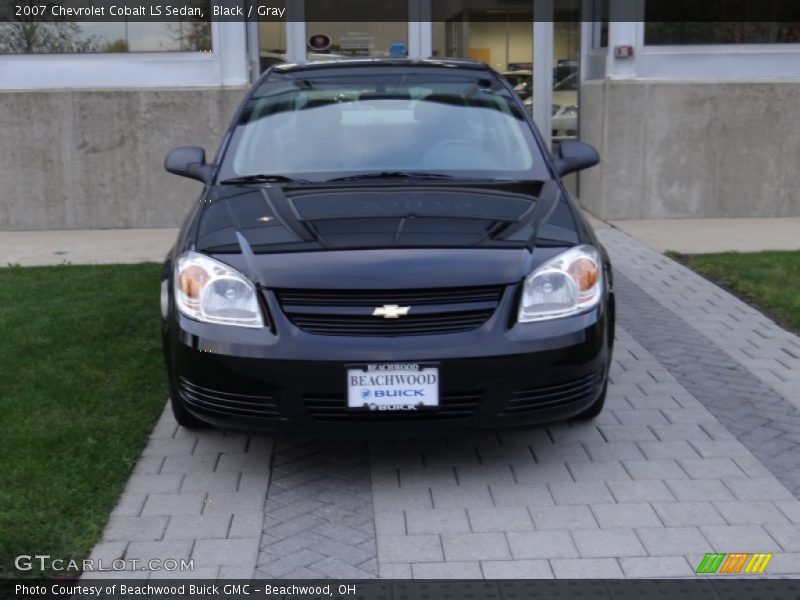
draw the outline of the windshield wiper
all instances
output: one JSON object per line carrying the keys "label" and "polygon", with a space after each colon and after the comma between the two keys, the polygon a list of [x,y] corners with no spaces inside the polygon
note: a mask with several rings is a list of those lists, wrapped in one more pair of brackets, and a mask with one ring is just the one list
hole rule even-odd
{"label": "windshield wiper", "polygon": [[311,183],[310,181],[301,179],[293,178],[277,174],[253,174],[221,180],[220,184],[237,184],[260,183],[298,183],[300,184]]}
{"label": "windshield wiper", "polygon": [[408,171],[381,171],[379,172],[371,172],[348,176],[335,178],[326,180],[325,183],[343,181],[352,181],[374,179],[452,179],[452,175],[436,173]]}

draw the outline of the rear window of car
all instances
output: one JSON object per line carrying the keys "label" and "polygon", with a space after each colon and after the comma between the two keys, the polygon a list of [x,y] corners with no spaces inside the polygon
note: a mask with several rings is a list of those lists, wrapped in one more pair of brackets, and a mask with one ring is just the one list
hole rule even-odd
{"label": "rear window of car", "polygon": [[546,166],[525,115],[505,86],[488,73],[479,76],[444,73],[419,73],[398,70],[389,74],[324,74],[311,71],[275,75],[262,83],[251,96],[235,129],[223,161],[221,178],[260,174],[278,174],[315,181],[320,181],[345,175],[379,171],[432,172],[467,178],[510,179],[548,179]]}

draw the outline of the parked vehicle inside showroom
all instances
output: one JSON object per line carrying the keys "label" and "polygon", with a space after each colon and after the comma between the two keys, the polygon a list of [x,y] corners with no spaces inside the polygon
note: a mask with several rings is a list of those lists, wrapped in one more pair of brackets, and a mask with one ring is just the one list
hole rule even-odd
{"label": "parked vehicle inside showroom", "polygon": [[554,140],[560,140],[575,139],[578,134],[578,73],[576,72],[558,82],[553,88],[552,101],[552,136]]}
{"label": "parked vehicle inside showroom", "polygon": [[517,427],[563,419],[594,417],[603,408],[614,337],[614,298],[609,258],[563,186],[560,176],[595,165],[600,158],[591,146],[575,141],[562,142],[557,156],[551,156],[521,101],[506,80],[482,63],[450,59],[361,59],[350,61],[274,66],[259,78],[244,100],[211,163],[199,147],[172,149],[164,163],[168,171],[204,182],[203,190],[165,261],[161,285],[163,339],[173,410],[180,425],[358,437]]}
{"label": "parked vehicle inside showroom", "polygon": [[532,70],[526,70],[518,69],[518,70],[502,72],[502,75],[510,84],[520,97],[524,101],[532,95],[532,91],[533,79]]}
{"label": "parked vehicle inside showroom", "polygon": [[[578,99],[578,73],[574,72],[558,82],[553,86],[552,103],[552,139],[557,141],[576,139],[578,134],[578,116],[579,112]],[[528,112],[532,114],[533,106],[533,97],[529,94],[522,97]]]}

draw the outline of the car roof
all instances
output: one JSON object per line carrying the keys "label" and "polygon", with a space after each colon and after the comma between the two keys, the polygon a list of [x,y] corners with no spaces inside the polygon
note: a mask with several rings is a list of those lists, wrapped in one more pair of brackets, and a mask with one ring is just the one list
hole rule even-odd
{"label": "car roof", "polygon": [[273,66],[273,71],[281,73],[289,73],[313,70],[335,70],[343,68],[374,67],[390,67],[451,68],[469,70],[491,71],[490,67],[481,61],[455,58],[437,58],[424,59],[390,58],[345,58],[334,60],[300,63],[287,63]]}

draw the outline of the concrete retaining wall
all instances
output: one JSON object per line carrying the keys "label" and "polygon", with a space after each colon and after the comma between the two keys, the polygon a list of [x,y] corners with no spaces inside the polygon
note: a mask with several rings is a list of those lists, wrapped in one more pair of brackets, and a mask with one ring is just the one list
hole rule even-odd
{"label": "concrete retaining wall", "polygon": [[34,91],[0,92],[0,229],[49,229],[173,227],[181,223],[202,187],[199,183],[167,174],[162,167],[167,150],[179,145],[204,145],[210,160],[244,93],[244,88],[186,88],[172,90]]}
{"label": "concrete retaining wall", "polygon": [[586,83],[581,90],[581,139],[597,146],[602,158],[601,165],[581,174],[581,204],[597,216],[607,219],[679,218],[688,217],[773,217],[800,216],[800,81],[680,82],[601,80]]}
{"label": "concrete retaining wall", "polygon": [[[581,175],[580,202],[600,218],[761,217],[800,216],[800,81],[715,83],[605,80],[586,83],[581,92],[581,136],[598,147],[603,163]],[[178,226],[200,190],[200,184],[167,174],[161,165],[166,151],[177,145],[201,145],[211,158],[244,92],[244,88],[193,89],[21,91],[0,93],[0,229],[142,228]]]}

